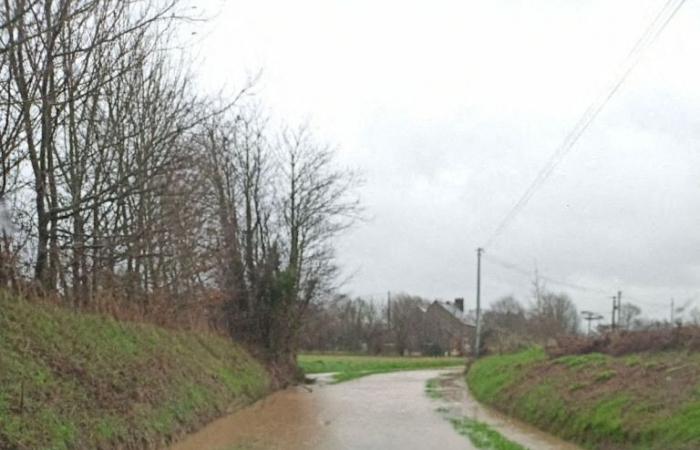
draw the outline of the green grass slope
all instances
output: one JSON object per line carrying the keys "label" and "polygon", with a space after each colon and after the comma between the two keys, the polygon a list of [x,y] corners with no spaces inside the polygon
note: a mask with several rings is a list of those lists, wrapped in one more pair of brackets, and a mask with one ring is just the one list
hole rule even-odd
{"label": "green grass slope", "polygon": [[101,316],[74,313],[51,306],[31,304],[0,293],[0,449],[135,449],[164,447],[176,437],[236,408],[258,399],[268,391],[269,381],[266,371],[247,353],[227,339],[188,332],[178,332],[144,324],[123,323]]}
{"label": "green grass slope", "polygon": [[531,349],[516,354],[492,356],[479,360],[472,365],[467,375],[468,384],[476,398],[507,413],[590,449],[690,450],[700,448],[700,353],[670,352],[631,355],[618,358],[600,354],[578,355],[549,359],[541,349]]}

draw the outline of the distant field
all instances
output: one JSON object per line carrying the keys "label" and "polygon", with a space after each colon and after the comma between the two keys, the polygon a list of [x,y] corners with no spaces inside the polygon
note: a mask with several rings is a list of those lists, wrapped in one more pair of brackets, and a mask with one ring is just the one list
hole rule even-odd
{"label": "distant field", "polygon": [[626,450],[695,450],[700,448],[700,354],[677,351],[633,354],[617,357],[600,354],[574,355],[549,359],[541,349],[536,348],[514,354],[487,357],[474,363],[467,375],[468,384],[476,398],[505,412],[588,448]]}
{"label": "distant field", "polygon": [[406,370],[412,370],[463,366],[465,361],[463,357],[413,357],[349,355],[303,354],[298,356],[298,363],[307,374],[324,373],[334,372],[336,382],[345,381],[372,374]]}

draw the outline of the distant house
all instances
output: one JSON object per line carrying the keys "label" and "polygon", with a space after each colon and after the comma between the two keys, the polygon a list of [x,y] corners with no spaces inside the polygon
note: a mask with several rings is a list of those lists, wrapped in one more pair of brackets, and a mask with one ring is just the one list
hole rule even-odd
{"label": "distant house", "polygon": [[464,311],[464,299],[458,298],[451,302],[435,301],[426,308],[425,313],[425,339],[429,341],[429,346],[443,353],[448,353],[454,355],[464,355],[470,353],[470,349],[471,343],[475,334],[475,326]]}

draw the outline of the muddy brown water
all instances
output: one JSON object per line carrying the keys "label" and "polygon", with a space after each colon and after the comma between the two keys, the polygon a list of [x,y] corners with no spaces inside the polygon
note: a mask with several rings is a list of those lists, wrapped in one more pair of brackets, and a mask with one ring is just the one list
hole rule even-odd
{"label": "muddy brown water", "polygon": [[[310,387],[295,387],[273,394],[251,406],[215,422],[173,446],[170,450],[423,450],[467,450],[474,449],[469,440],[455,432],[444,414],[463,415],[488,423],[508,438],[534,450],[580,450],[579,448],[481,406],[470,397],[458,371],[428,370],[375,375],[344,383],[332,385],[321,382]],[[441,376],[441,385],[445,395],[443,399],[431,400],[425,393],[426,381]]]}

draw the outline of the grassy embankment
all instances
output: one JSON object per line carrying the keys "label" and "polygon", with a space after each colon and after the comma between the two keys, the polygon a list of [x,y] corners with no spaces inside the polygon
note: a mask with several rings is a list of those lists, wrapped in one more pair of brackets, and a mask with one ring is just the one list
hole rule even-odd
{"label": "grassy embankment", "polygon": [[298,356],[298,363],[307,374],[326,373],[335,373],[334,378],[336,382],[346,381],[373,374],[407,370],[429,369],[451,367],[457,367],[464,364],[464,359],[459,357],[400,357],[345,355],[303,354]]}
{"label": "grassy embankment", "polygon": [[0,293],[0,449],[64,449],[157,448],[167,444],[174,438],[238,407],[250,403],[268,392],[269,380],[263,367],[228,339],[187,332],[172,331],[144,324],[122,323],[98,315],[78,314],[50,306],[31,304]]}
{"label": "grassy embankment", "polygon": [[516,354],[487,357],[474,363],[467,376],[469,386],[476,398],[505,412],[585,447],[593,449],[687,450],[700,448],[700,353],[665,352],[614,357],[601,354],[578,355],[549,359],[541,349],[531,349]]}

